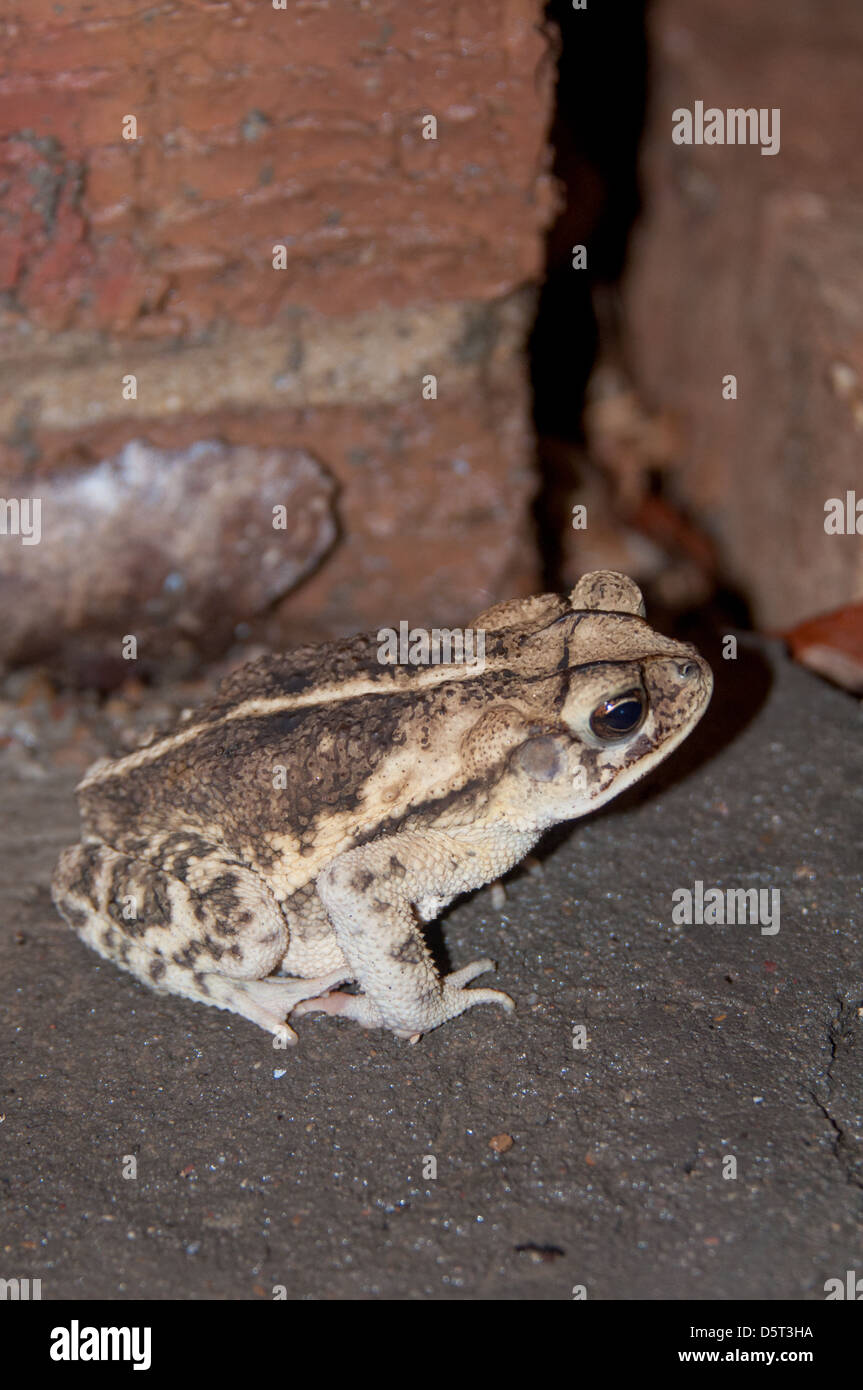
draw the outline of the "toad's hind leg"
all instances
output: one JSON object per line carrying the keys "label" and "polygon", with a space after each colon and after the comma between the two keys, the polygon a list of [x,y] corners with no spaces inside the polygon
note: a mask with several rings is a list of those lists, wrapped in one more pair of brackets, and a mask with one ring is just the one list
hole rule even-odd
{"label": "toad's hind leg", "polygon": [[341,972],[342,982],[354,978],[337,941],[333,926],[317,893],[313,882],[291,895],[281,906],[289,926],[290,941],[287,952],[279,967],[279,973],[301,976],[307,978],[327,972]]}
{"label": "toad's hind leg", "polygon": [[101,955],[132,973],[150,987],[238,1013],[290,1043],[297,1037],[284,1020],[298,1002],[344,981],[344,972],[333,972],[315,980],[279,980],[267,978],[286,954],[288,935],[287,923],[275,898],[251,870],[211,853],[187,861],[184,881],[152,863],[116,852],[98,842],[71,847],[62,854],[52,886],[55,905],[77,934]]}

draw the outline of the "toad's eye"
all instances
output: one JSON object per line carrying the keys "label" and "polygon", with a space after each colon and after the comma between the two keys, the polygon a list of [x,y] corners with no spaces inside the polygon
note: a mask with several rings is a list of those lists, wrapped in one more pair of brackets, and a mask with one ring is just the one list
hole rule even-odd
{"label": "toad's eye", "polygon": [[640,689],[634,689],[604,702],[594,710],[590,720],[590,728],[596,736],[607,741],[622,739],[635,732],[643,722],[647,711],[647,700],[644,691]]}

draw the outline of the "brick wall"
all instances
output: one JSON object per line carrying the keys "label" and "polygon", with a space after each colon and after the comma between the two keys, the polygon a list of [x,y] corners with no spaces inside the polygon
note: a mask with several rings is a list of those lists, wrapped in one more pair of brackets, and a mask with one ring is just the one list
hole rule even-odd
{"label": "brick wall", "polygon": [[[141,625],[154,669],[176,654],[225,643],[237,626],[267,617],[271,641],[346,631],[396,617],[459,620],[494,598],[532,588],[537,577],[529,510],[534,487],[528,393],[522,351],[554,198],[545,145],[554,73],[552,45],[535,0],[430,0],[426,3],[295,0],[284,9],[249,0],[187,0],[144,7],[129,0],[27,0],[3,19],[4,74],[0,81],[0,374],[0,481],[5,496],[41,496],[44,526],[38,547],[0,536],[0,575],[19,617],[0,643],[5,659],[110,656],[121,634]],[[255,580],[264,541],[238,545],[237,508],[256,535],[265,523],[253,484],[259,467],[270,483],[280,467],[295,509],[303,495],[311,517],[277,534],[286,589],[275,597]],[[190,511],[227,539],[212,588],[183,540]],[[170,513],[145,499],[147,477],[170,479]],[[243,487],[208,486],[209,468],[247,471]],[[142,439],[152,452],[137,451],[134,483],[125,446]],[[226,447],[218,454],[191,446],[211,439]],[[427,115],[436,119],[436,140],[422,137]]]}
{"label": "brick wall", "polygon": [[[672,484],[675,497],[711,531],[722,559],[725,581],[750,598],[756,623],[778,629],[863,597],[863,557],[859,536],[825,533],[825,502],[854,490],[863,502],[860,456],[863,421],[863,293],[861,289],[863,173],[859,152],[863,113],[860,55],[863,48],[863,8],[837,0],[765,1],[736,0],[719,8],[705,0],[658,0],[650,9],[653,76],[642,173],[651,196],[636,236],[626,291],[631,351],[641,389],[651,404],[676,413],[685,436]],[[718,108],[780,109],[779,153],[763,156],[757,146],[672,143],[672,112],[699,101]],[[737,376],[737,399],[723,399],[723,377]]]}

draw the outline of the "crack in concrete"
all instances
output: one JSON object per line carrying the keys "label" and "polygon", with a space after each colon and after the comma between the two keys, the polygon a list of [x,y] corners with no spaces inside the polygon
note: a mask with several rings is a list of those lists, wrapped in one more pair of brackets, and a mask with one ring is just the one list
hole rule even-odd
{"label": "crack in concrete", "polygon": [[837,1083],[833,1070],[837,1062],[840,1044],[851,1044],[855,1035],[855,1030],[852,1022],[863,1015],[863,1001],[852,1004],[837,995],[838,1012],[828,1025],[827,1037],[830,1048],[830,1059],[824,1075],[826,1090],[826,1103],[820,1100],[815,1090],[810,1088],[808,1094],[834,1132],[835,1137],[831,1146],[834,1156],[840,1164],[847,1182],[863,1190],[863,1173],[860,1160],[856,1160],[850,1151],[849,1130],[835,1116],[830,1109]]}

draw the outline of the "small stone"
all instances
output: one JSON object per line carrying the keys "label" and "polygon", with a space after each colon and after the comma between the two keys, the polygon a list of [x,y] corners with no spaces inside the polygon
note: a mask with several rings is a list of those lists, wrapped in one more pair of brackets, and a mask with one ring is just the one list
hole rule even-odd
{"label": "small stone", "polygon": [[513,1147],[513,1139],[509,1134],[501,1133],[492,1137],[489,1142],[489,1147],[497,1153],[504,1153]]}

